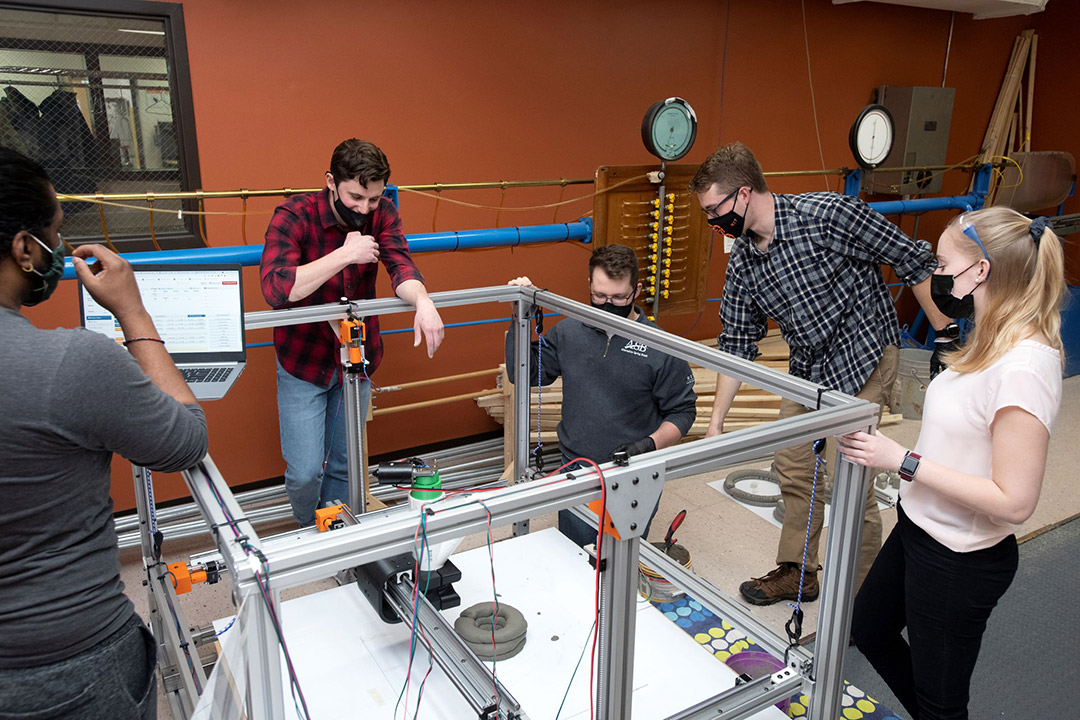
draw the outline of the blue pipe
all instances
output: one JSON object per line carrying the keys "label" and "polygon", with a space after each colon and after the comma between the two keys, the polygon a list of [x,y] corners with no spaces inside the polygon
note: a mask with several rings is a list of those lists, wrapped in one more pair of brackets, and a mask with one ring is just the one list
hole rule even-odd
{"label": "blue pipe", "polygon": [[[432,233],[407,236],[410,252],[416,253],[472,249],[567,241],[590,243],[592,239],[592,218],[581,218],[575,222],[543,225]],[[183,264],[238,263],[245,266],[259,266],[263,245],[246,245],[244,246],[208,247],[146,252],[121,253],[132,264]],[[74,279],[75,275],[70,258],[66,258],[63,279]]]}
{"label": "blue pipe", "polygon": [[[417,253],[474,249],[567,241],[588,243],[592,241],[593,219],[584,217],[575,222],[543,225],[432,233],[407,236],[410,252]],[[242,246],[209,247],[121,254],[132,264],[183,264],[238,263],[244,266],[256,266],[260,262],[263,245]],[[967,211],[982,206],[985,195],[979,188],[980,171],[974,193],[963,196],[880,202],[868,204],[883,215],[947,209],[961,209]],[[71,258],[66,258],[63,279],[75,279]]]}
{"label": "blue pipe", "polygon": [[983,198],[976,194],[970,194],[962,196],[916,199],[912,200],[888,201],[869,203],[870,207],[884,215],[911,213],[918,213],[936,210],[955,209],[969,211],[982,205]]}

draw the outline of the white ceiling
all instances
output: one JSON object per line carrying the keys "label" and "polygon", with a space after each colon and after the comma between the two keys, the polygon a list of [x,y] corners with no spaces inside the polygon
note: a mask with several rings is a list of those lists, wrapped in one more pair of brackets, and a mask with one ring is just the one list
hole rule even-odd
{"label": "white ceiling", "polygon": [[977,19],[996,18],[1030,14],[1043,11],[1049,0],[832,0],[833,4],[847,4],[855,2],[882,2],[897,5],[970,13]]}

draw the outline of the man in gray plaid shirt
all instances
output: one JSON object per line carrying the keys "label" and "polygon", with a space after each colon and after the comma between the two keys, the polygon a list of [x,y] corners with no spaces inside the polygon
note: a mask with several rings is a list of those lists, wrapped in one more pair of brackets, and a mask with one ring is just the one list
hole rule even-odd
{"label": "man in gray plaid shirt", "polygon": [[[716,150],[701,166],[690,185],[714,230],[736,239],[730,254],[720,312],[723,329],[719,337],[719,349],[752,361],[759,353],[756,343],[766,334],[768,319],[776,322],[790,348],[790,374],[883,405],[895,378],[900,334],[893,303],[882,276],[881,265],[890,265],[915,295],[935,329],[945,328],[951,320],[940,313],[930,298],[929,280],[937,262],[929,242],[913,240],[858,198],[829,192],[794,195],[771,194],[759,164],[746,145],[736,142]],[[810,443],[775,452],[773,468],[779,478],[785,513],[775,570],[740,584],[740,593],[752,604],[765,605],[797,597],[814,477],[814,458]],[[818,548],[825,501],[819,479],[807,552],[803,599],[814,600],[818,595]],[[866,500],[866,514],[857,580],[861,584],[881,544],[881,522],[871,483]],[[707,436],[719,434],[741,381],[720,374]],[[779,417],[783,418],[807,412],[807,408],[784,398]]]}

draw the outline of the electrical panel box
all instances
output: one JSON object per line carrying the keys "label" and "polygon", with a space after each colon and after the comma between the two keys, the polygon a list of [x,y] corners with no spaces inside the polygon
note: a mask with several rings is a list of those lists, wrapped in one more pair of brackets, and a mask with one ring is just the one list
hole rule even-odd
{"label": "electrical panel box", "polygon": [[944,172],[927,170],[889,171],[889,168],[906,168],[924,166],[940,166],[946,164],[946,154],[955,94],[955,88],[927,87],[881,86],[877,92],[877,101],[891,112],[894,123],[894,143],[888,158],[873,171],[863,173],[862,189],[868,193],[881,194],[910,195],[940,192]]}

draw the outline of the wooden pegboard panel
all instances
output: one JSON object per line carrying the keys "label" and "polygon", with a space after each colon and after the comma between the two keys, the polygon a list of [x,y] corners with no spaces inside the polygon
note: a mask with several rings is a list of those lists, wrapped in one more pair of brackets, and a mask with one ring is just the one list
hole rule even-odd
{"label": "wooden pegboard panel", "polygon": [[[686,189],[697,169],[696,165],[667,165],[664,183],[663,208],[656,207],[660,186],[649,181],[647,173],[659,170],[658,166],[603,166],[597,169],[594,208],[593,244],[622,244],[633,247],[639,258],[640,276],[645,290],[639,302],[652,315],[654,293],[659,293],[659,315],[697,314],[704,308],[706,299],[708,248],[711,231],[694,194]],[[657,213],[662,226],[657,228]]]}

